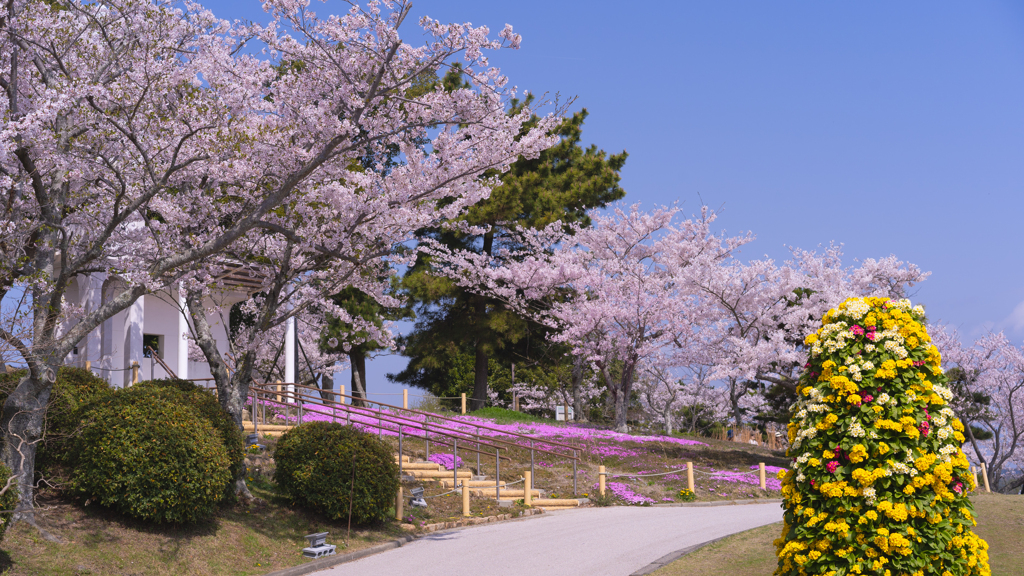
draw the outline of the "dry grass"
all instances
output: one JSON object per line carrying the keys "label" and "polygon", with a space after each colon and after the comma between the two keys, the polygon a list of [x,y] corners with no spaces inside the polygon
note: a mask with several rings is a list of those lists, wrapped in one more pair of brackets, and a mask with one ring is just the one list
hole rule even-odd
{"label": "dry grass", "polygon": [[[769,576],[776,568],[775,550],[772,542],[781,532],[781,522],[734,535],[696,551],[656,572],[655,576],[718,576],[722,574],[733,576]],[[975,532],[989,543],[990,564],[993,576],[1024,576],[1024,495],[976,494],[972,496],[978,524]]]}
{"label": "dry grass", "polygon": [[[328,540],[344,552],[345,522],[331,521],[312,513],[291,509],[271,492],[255,489],[256,494],[267,499],[265,504],[252,507],[237,506],[225,509],[212,521],[189,527],[155,526],[133,521],[96,506],[82,507],[75,503],[51,497],[42,502],[45,509],[39,513],[39,523],[66,542],[59,544],[44,540],[36,530],[24,524],[13,527],[4,538],[0,562],[4,575],[46,576],[73,575],[175,576],[180,575],[256,575],[306,562],[301,555],[305,534],[323,531],[332,533]],[[377,526],[354,526],[347,550],[357,550],[394,538],[402,532],[392,524]]]}
{"label": "dry grass", "polygon": [[770,576],[776,568],[775,552],[772,542],[781,532],[782,523],[776,523],[740,533],[724,539],[700,549],[655,572],[655,576],[716,576],[726,574],[730,576]]}
{"label": "dry grass", "polygon": [[977,522],[976,533],[989,543],[990,564],[993,576],[1024,576],[1024,496],[1018,495],[984,494],[976,493],[972,496]]}

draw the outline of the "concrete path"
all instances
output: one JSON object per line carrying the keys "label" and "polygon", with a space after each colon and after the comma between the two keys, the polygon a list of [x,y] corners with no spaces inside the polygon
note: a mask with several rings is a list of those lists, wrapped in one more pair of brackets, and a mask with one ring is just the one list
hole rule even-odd
{"label": "concrete path", "polygon": [[627,576],[674,552],[728,535],[783,520],[780,503],[766,503],[729,506],[699,507],[628,507],[586,508],[553,512],[533,518],[471,527],[424,536],[399,548],[315,573],[319,576],[390,576],[400,574],[420,576],[456,576],[468,574],[488,576],[577,576]]}

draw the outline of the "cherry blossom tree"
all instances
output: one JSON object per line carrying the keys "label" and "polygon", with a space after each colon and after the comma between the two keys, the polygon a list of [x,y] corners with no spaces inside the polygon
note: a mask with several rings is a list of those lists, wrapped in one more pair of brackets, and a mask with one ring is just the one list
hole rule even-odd
{"label": "cherry blossom tree", "polygon": [[[398,31],[409,15],[410,2],[373,2],[336,17],[320,18],[300,2],[270,0],[264,4],[271,20],[266,24],[227,23],[195,4],[178,5],[160,1],[12,0],[0,20],[0,117],[0,188],[5,192],[0,225],[0,297],[26,290],[31,332],[21,336],[0,328],[0,339],[16,351],[29,372],[9,396],[0,419],[6,442],[4,460],[19,478],[19,517],[31,519],[35,448],[58,365],[86,334],[148,292],[184,285],[189,290],[202,290],[208,268],[237,243],[275,241],[265,249],[278,255],[288,244],[301,263],[319,257],[345,263],[361,245],[383,252],[387,243],[422,224],[425,211],[447,219],[486,195],[498,180],[478,177],[487,169],[499,172],[520,156],[532,156],[553,143],[545,134],[558,120],[546,117],[525,135],[520,132],[532,111],[509,117],[504,108],[516,92],[484,56],[483,50],[517,46],[520,38],[507,27],[492,41],[487,28],[420,20],[428,41],[417,47],[402,41]],[[93,310],[85,310],[63,331],[66,294],[73,283],[91,273],[118,277],[126,289]],[[469,83],[466,88],[407,97],[409,86],[461,56]],[[396,149],[404,162],[390,170],[360,170],[357,159]],[[229,407],[246,391],[219,378]],[[262,43],[266,55],[245,53],[249,43]]]}
{"label": "cherry blossom tree", "polygon": [[[1021,471],[1024,467],[1024,347],[1014,346],[1002,332],[985,334],[970,346],[963,345],[956,330],[939,328],[934,335],[934,342],[942,353],[944,368],[951,377],[951,386],[955,395],[949,406],[952,412],[966,424],[965,431],[971,450],[970,459],[976,463],[985,462],[992,485],[1002,490],[1014,489],[1024,481]],[[939,418],[948,417],[940,412]]]}
{"label": "cherry blossom tree", "polygon": [[[433,258],[449,261],[448,273],[461,285],[502,297],[556,329],[551,340],[574,346],[574,353],[585,356],[600,376],[614,405],[614,427],[620,431],[627,431],[627,411],[639,363],[662,356],[673,356],[672,362],[683,364],[691,342],[707,341],[716,321],[705,314],[706,309],[680,280],[684,270],[697,265],[705,266],[726,259],[732,250],[746,242],[747,237],[730,237],[712,232],[713,212],[704,208],[699,217],[683,220],[677,207],[661,207],[645,213],[636,204],[629,207],[614,206],[606,213],[591,212],[594,227],[583,229],[558,223],[539,231],[523,230],[518,241],[519,250],[503,250],[490,257],[464,252],[454,252],[436,243],[424,246]],[[541,300],[557,291],[562,291],[563,298]]]}
{"label": "cherry blossom tree", "polygon": [[892,256],[878,260],[868,258],[855,267],[843,267],[841,246],[832,245],[820,253],[792,248],[792,259],[780,266],[770,259],[743,261],[733,258],[718,265],[693,266],[687,270],[687,282],[721,321],[721,338],[715,345],[719,355],[714,377],[727,382],[733,419],[737,427],[743,423],[743,405],[763,396],[764,389],[757,386],[758,382],[777,384],[794,393],[798,370],[807,357],[803,345],[804,336],[814,331],[816,321],[829,309],[850,296],[904,297],[908,289],[929,276],[917,267]]}

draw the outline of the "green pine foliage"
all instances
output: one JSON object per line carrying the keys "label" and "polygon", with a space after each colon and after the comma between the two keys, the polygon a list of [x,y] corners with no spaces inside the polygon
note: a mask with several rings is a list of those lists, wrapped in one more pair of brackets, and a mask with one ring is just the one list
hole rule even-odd
{"label": "green pine foliage", "polygon": [[[420,259],[403,279],[402,288],[413,303],[417,317],[414,331],[401,340],[405,355],[410,358],[407,370],[387,376],[390,380],[427,389],[437,396],[446,396],[451,371],[464,371],[464,355],[469,354],[471,360],[473,397],[483,402],[491,380],[490,360],[496,359],[501,366],[537,360],[547,354],[537,346],[545,341],[545,328],[525,320],[496,300],[470,293],[446,279],[432,274],[429,259]],[[589,225],[588,210],[602,207],[625,196],[625,192],[619,184],[621,171],[627,158],[627,153],[609,154],[593,145],[582,146],[582,128],[588,112],[584,109],[566,118],[555,132],[561,139],[558,145],[544,151],[535,159],[520,159],[506,173],[488,175],[500,177],[501,185],[493,189],[489,198],[469,208],[462,220],[475,226],[489,227],[491,231],[481,236],[458,234],[435,229],[421,231],[421,236],[430,237],[450,246],[494,255],[503,245],[509,225],[541,228],[557,221]],[[458,70],[443,79],[444,87],[451,89],[459,85]],[[517,113],[533,99],[514,103],[510,113]]]}
{"label": "green pine foliage", "polygon": [[385,521],[393,507],[399,485],[397,466],[394,461],[394,452],[376,436],[339,423],[307,422],[285,433],[279,440],[274,453],[275,466],[275,480],[282,492],[296,504],[319,512],[331,519],[347,519],[351,503],[352,521],[358,524]]}
{"label": "green pine foliage", "polygon": [[136,387],[120,390],[92,404],[85,415],[81,433],[75,440],[71,488],[88,503],[94,502],[134,518],[155,523],[190,524],[205,520],[214,514],[232,478],[229,458],[220,434],[190,403],[184,402],[175,394],[155,393],[152,387]]}

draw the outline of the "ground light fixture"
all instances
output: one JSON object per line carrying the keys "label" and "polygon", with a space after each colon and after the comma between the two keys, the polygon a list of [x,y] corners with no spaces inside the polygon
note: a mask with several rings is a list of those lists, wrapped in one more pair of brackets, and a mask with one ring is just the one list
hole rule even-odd
{"label": "ground light fixture", "polygon": [[334,555],[336,546],[325,543],[328,532],[322,532],[306,535],[305,538],[310,546],[303,548],[303,556],[311,558],[321,558],[319,557]]}

